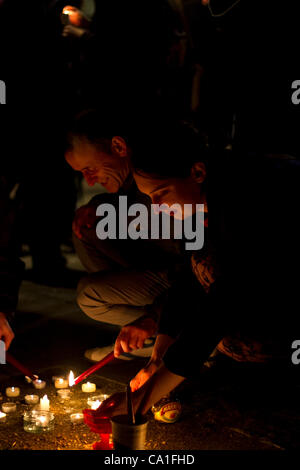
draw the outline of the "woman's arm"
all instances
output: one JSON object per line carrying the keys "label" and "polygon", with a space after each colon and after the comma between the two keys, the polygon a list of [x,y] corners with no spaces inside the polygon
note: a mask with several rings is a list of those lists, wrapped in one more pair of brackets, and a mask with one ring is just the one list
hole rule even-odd
{"label": "woman's arm", "polygon": [[[151,407],[154,404],[180,384],[185,378],[172,373],[163,365],[142,387],[132,394],[132,399],[135,413],[145,414]],[[93,410],[89,409],[83,410],[85,422],[90,428],[92,432],[101,433],[110,433],[110,425],[108,418],[117,415],[127,413],[126,394],[124,393],[116,393],[103,402],[97,410]]]}

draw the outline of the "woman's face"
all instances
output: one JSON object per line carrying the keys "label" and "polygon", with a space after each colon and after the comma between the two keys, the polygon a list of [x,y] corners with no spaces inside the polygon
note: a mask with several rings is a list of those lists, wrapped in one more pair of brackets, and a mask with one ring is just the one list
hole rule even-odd
{"label": "woman's face", "polygon": [[[163,178],[139,171],[134,173],[134,176],[138,189],[142,192],[148,195],[151,199],[152,203],[160,206],[158,212],[165,212],[173,216],[177,219],[183,219],[189,217],[196,212],[196,204],[202,203],[200,186],[192,177],[180,178]],[[180,205],[182,209],[174,207],[170,213],[169,208],[174,205]],[[188,203],[190,207],[183,206]]]}

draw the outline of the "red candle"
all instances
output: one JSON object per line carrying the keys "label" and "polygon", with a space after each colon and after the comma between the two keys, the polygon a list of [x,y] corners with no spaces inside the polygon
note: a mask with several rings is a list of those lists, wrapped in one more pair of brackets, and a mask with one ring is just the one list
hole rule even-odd
{"label": "red candle", "polygon": [[113,351],[106,356],[100,361],[91,367],[86,371],[82,373],[79,377],[76,378],[74,382],[74,385],[77,385],[79,383],[94,372],[104,366],[110,362],[114,359],[114,353]]}

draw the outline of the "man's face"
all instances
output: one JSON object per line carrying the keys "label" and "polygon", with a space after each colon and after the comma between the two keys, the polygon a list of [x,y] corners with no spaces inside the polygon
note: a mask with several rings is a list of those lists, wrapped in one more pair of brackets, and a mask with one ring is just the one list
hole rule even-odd
{"label": "man's face", "polygon": [[[175,219],[183,219],[189,217],[197,210],[195,205],[201,203],[200,198],[200,189],[198,184],[194,182],[192,178],[188,177],[183,179],[179,178],[170,178],[164,179],[141,172],[134,172],[134,176],[138,189],[149,196],[154,204],[162,205],[159,212],[165,212],[174,216]],[[176,209],[170,213],[169,211],[169,207],[175,204],[179,204],[181,207],[181,211]],[[185,208],[183,204],[192,204],[191,208]]]}
{"label": "man's face", "polygon": [[123,185],[129,173],[128,159],[112,153],[111,154],[101,150],[87,141],[82,139],[77,139],[73,142],[73,146],[72,150],[67,151],[65,155],[66,160],[75,171],[80,171],[83,175],[89,186],[93,186],[96,182],[105,187],[109,193],[116,193]]}

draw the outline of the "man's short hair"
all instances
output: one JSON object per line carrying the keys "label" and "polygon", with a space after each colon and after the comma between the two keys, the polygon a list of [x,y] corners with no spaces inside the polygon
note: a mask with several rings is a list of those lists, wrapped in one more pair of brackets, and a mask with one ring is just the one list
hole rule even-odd
{"label": "man's short hair", "polygon": [[110,152],[112,138],[117,135],[121,136],[127,141],[127,134],[125,130],[125,125],[121,125],[121,119],[109,116],[103,116],[100,110],[94,109],[89,109],[79,112],[73,119],[68,128],[66,139],[66,150],[72,150],[75,139],[84,140],[95,146]]}

